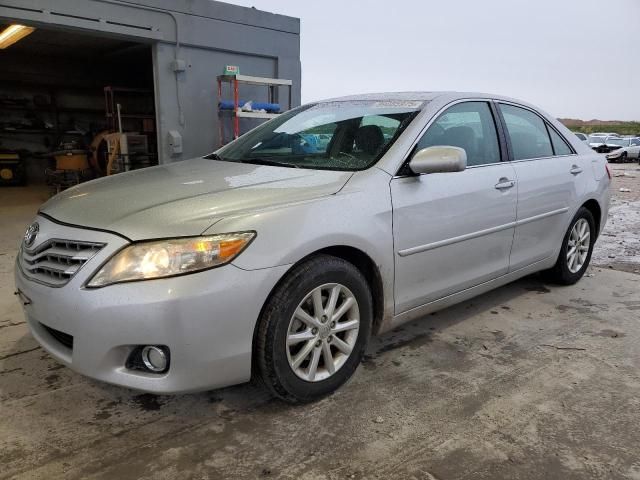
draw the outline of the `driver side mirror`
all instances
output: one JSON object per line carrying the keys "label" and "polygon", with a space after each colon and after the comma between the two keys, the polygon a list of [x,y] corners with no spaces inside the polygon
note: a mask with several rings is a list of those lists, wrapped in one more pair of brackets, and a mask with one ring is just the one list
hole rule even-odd
{"label": "driver side mirror", "polygon": [[455,172],[464,171],[467,165],[467,156],[465,150],[461,148],[452,146],[433,146],[418,150],[409,162],[409,168],[416,174]]}

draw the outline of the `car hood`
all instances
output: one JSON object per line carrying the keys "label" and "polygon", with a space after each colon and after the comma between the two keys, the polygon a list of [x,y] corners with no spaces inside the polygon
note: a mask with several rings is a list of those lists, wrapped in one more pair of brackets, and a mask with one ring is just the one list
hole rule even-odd
{"label": "car hood", "polygon": [[132,240],[167,237],[199,235],[213,224],[225,217],[317,198],[337,193],[345,184],[353,173],[244,164],[199,158],[106,177],[73,187],[57,195],[42,206],[40,212],[60,222],[86,227],[116,232]]}

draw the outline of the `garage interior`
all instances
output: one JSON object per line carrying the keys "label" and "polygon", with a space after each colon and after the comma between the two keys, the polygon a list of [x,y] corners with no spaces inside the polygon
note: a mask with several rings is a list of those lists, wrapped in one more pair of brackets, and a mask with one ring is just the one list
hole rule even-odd
{"label": "garage interior", "polygon": [[[158,163],[152,56],[151,45],[147,44],[55,29],[37,28],[31,33],[0,52],[0,135],[0,148],[4,158],[18,161],[13,164],[3,166],[2,184],[12,185],[48,186],[53,194],[77,182]],[[108,135],[118,131],[124,134],[120,153],[109,165]],[[0,30],[7,28],[9,23],[0,24]]]}
{"label": "garage interior", "polygon": [[[300,103],[300,25],[298,19],[207,0],[176,2],[165,0],[104,0],[72,1],[5,0],[0,6],[0,190],[11,187],[12,202],[35,197],[43,200],[71,186],[95,178],[206,155],[239,134]],[[239,73],[251,81],[242,82],[239,93],[244,102],[266,102],[276,110],[267,112],[239,112],[241,105],[232,104],[223,110],[220,103],[233,97],[229,86],[240,79]],[[224,77],[223,88],[219,90],[219,77]]]}

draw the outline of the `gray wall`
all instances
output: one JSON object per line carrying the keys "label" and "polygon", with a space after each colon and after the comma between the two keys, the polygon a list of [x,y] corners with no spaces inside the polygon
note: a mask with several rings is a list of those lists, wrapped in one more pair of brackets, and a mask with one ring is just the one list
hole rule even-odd
{"label": "gray wall", "polygon": [[[82,32],[151,43],[153,47],[154,71],[160,162],[170,162],[198,156],[213,150],[219,145],[217,115],[217,87],[215,79],[226,64],[238,65],[243,74],[293,79],[293,106],[300,104],[300,50],[299,39],[300,27],[298,19],[208,0],[3,0],[0,4],[0,18],[20,21],[36,26],[77,30]],[[183,137],[183,154],[171,156],[168,146],[168,134],[169,130],[177,130]],[[241,90],[241,97],[260,101],[266,100],[266,90]],[[175,57],[186,61],[187,70],[176,75],[170,67]],[[284,89],[279,97],[282,104],[286,102]],[[182,118],[179,112],[178,103],[182,105]]]}

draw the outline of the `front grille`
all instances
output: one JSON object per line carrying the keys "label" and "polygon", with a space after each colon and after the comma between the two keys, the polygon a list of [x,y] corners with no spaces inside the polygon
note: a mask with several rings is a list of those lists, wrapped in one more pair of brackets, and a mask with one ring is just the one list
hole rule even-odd
{"label": "front grille", "polygon": [[43,324],[40,324],[48,333],[60,343],[64,346],[70,349],[73,349],[73,336],[47,326]]}
{"label": "front grille", "polygon": [[65,285],[79,271],[82,266],[102,249],[106,244],[67,240],[52,239],[45,242],[31,251],[23,247],[20,252],[19,257],[20,265],[25,275],[35,280],[48,285],[57,287]]}

